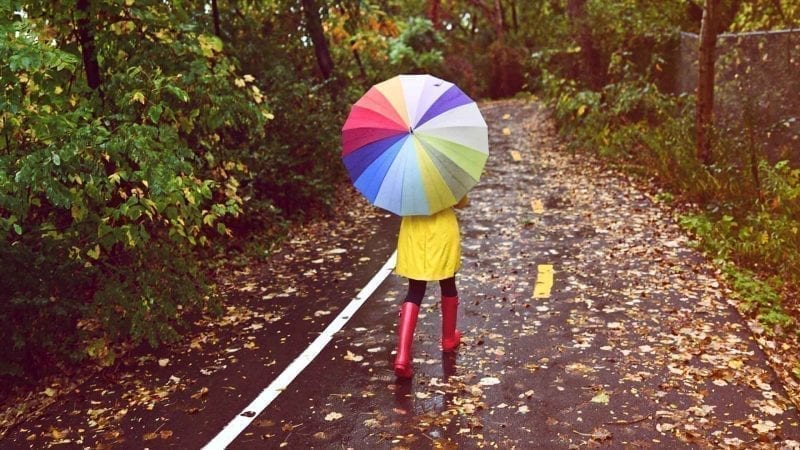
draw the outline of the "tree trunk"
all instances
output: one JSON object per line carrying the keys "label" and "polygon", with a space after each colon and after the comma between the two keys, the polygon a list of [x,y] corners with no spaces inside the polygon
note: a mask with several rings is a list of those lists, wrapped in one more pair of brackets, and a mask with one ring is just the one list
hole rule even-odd
{"label": "tree trunk", "polygon": [[494,16],[495,20],[496,40],[502,42],[504,41],[505,28],[504,13],[501,2],[500,0],[495,0],[495,12]]}
{"label": "tree trunk", "polygon": [[516,1],[515,0],[511,0],[511,5],[510,5],[512,17],[512,28],[515,33],[517,33],[519,29]]}
{"label": "tree trunk", "polygon": [[429,0],[428,5],[428,18],[432,23],[434,30],[441,30],[440,15],[440,6],[441,0]]}
{"label": "tree trunk", "polygon": [[218,7],[217,0],[211,0],[212,12],[213,21],[215,34],[217,37],[221,37],[219,12]]}
{"label": "tree trunk", "polygon": [[329,79],[333,74],[334,66],[324,34],[319,13],[319,9],[316,4],[315,0],[302,0],[303,8],[307,24],[307,29],[313,44],[319,68],[324,79]]}
{"label": "tree trunk", "polygon": [[696,114],[696,156],[703,164],[708,165],[712,163],[711,142],[711,136],[713,121],[715,61],[715,57],[717,30],[716,19],[720,0],[706,0],[702,20],[700,34],[700,42],[698,56],[699,65]]}
{"label": "tree trunk", "polygon": [[[504,31],[505,27],[504,23],[502,6],[499,0],[494,0],[492,8],[480,0],[471,0],[471,4],[472,4],[480,8],[486,15],[488,20],[492,20],[495,30],[495,40],[503,42],[504,37]],[[472,20],[473,28],[475,27],[477,22],[476,20]]]}
{"label": "tree trunk", "polygon": [[603,63],[599,52],[594,44],[591,29],[588,27],[586,18],[585,7],[587,0],[567,0],[568,15],[572,24],[572,30],[581,49],[581,62],[579,78],[583,80],[592,90],[600,90],[606,84],[607,72],[607,65]]}
{"label": "tree trunk", "polygon": [[101,84],[101,77],[95,49],[93,26],[90,20],[90,5],[89,0],[77,0],[77,9],[79,12],[79,17],[77,21],[77,31],[79,42],[81,47],[85,73],[87,78],[87,83],[91,89],[97,89]]}

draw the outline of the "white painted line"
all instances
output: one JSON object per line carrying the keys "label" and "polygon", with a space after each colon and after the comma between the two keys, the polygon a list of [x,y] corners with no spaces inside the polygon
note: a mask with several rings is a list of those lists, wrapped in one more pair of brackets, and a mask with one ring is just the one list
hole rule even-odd
{"label": "white painted line", "polygon": [[396,265],[396,250],[381,268],[357,295],[310,345],[239,414],[226,425],[209,443],[204,446],[202,450],[220,450],[225,448],[304,370],[332,339],[335,333],[342,329],[355,313],[389,275]]}

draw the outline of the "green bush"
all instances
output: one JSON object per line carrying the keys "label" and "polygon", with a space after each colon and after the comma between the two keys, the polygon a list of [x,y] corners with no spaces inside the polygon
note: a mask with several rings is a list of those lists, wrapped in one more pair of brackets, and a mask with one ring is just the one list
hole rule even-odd
{"label": "green bush", "polygon": [[746,309],[754,311],[758,319],[767,326],[767,331],[771,331],[778,327],[786,328],[796,325],[796,321],[784,312],[780,291],[782,283],[778,277],[773,277],[766,281],[762,281],[752,272],[739,269],[729,264],[725,269],[726,276],[732,281],[733,288],[742,297]]}
{"label": "green bush", "polygon": [[388,40],[388,50],[389,62],[395,71],[406,73],[436,73],[440,71],[443,58],[442,48],[444,44],[442,37],[434,29],[430,20],[419,17],[412,17],[399,24],[400,32],[398,36]]}
{"label": "green bush", "polygon": [[[115,2],[97,2],[97,18],[110,22],[97,25],[96,50],[103,82],[97,92],[86,87],[77,47],[68,41],[60,48],[40,39],[41,33],[72,32],[72,16],[29,7],[26,18],[4,9],[0,23],[0,59],[10,63],[0,71],[0,88],[5,92],[0,109],[0,231],[3,236],[0,271],[13,275],[13,284],[0,293],[0,336],[4,350],[0,367],[0,376],[15,376],[40,369],[44,360],[68,361],[90,356],[109,364],[114,354],[100,347],[119,340],[146,341],[153,345],[175,339],[182,312],[206,306],[207,283],[200,272],[199,250],[229,232],[224,221],[241,213],[243,201],[232,169],[248,142],[258,138],[268,114],[257,92],[237,76],[235,66],[222,52],[222,42],[185,23],[179,34],[170,21],[188,20],[177,7],[170,17],[164,8],[122,5]],[[112,17],[130,17],[121,22]]]}

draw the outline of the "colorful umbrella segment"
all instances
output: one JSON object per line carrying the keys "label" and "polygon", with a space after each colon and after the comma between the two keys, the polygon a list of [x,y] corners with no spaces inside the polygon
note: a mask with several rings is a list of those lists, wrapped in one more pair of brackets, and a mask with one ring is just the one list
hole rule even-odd
{"label": "colorful umbrella segment", "polygon": [[401,216],[418,215],[430,215],[456,204],[478,181],[488,156],[488,133],[487,126],[475,102],[453,84],[429,75],[401,75],[373,86],[365,95],[354,104],[342,130],[343,149],[342,154],[344,163],[356,188],[373,204]]}

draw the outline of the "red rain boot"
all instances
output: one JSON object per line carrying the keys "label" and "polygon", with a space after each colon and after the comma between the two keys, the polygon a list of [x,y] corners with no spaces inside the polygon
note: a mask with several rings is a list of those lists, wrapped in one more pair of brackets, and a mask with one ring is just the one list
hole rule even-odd
{"label": "red rain boot", "polygon": [[409,378],[413,376],[412,366],[411,349],[419,310],[419,306],[411,302],[404,302],[401,307],[397,333],[398,335],[398,344],[396,356],[394,364],[394,370],[397,377],[402,378]]}
{"label": "red rain boot", "polygon": [[452,351],[456,349],[460,343],[461,335],[456,328],[458,304],[459,304],[458,297],[451,297],[443,296],[441,303],[442,325],[442,350],[446,352]]}

